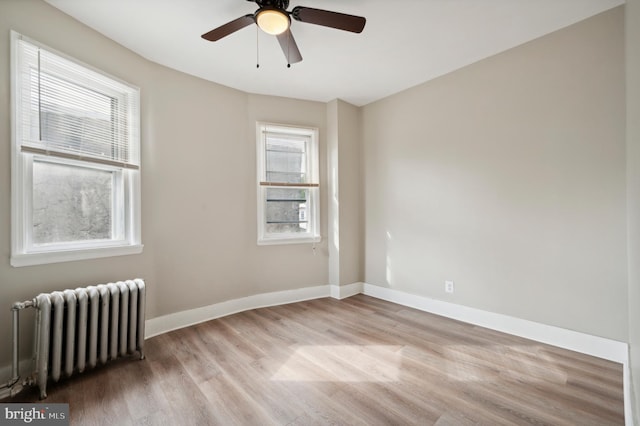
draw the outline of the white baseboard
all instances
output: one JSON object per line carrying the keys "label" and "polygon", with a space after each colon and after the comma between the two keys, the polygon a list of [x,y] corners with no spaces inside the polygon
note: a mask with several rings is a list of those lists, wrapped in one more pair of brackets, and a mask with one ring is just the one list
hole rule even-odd
{"label": "white baseboard", "polygon": [[363,289],[363,283],[353,283],[348,285],[340,286],[327,285],[275,292],[264,293],[227,301],[151,319],[145,322],[145,339],[150,338],[160,334],[221,317],[257,308],[274,306],[326,297],[341,299],[362,293]]}
{"label": "white baseboard", "polygon": [[490,312],[415,295],[392,289],[363,283],[363,294],[438,315],[543,343],[589,355],[623,364],[623,384],[625,415],[625,425],[633,426],[632,406],[630,383],[629,350],[627,343],[617,341],[518,318]]}
{"label": "white baseboard", "polygon": [[[326,285],[276,292],[264,293],[227,301],[189,310],[174,313],[150,319],[145,321],[145,339],[150,338],[171,331],[232,314],[263,307],[274,306],[327,297],[333,297],[337,299],[342,299],[362,292],[363,283],[355,283],[345,286],[334,286]],[[11,377],[11,365],[0,367],[0,386]],[[31,359],[24,359],[20,364],[23,375],[31,372],[32,363]]]}
{"label": "white baseboard", "polygon": [[364,283],[360,282],[349,284],[347,285],[339,286],[331,285],[331,297],[339,300],[350,297],[363,292]]}
{"label": "white baseboard", "polygon": [[250,296],[218,303],[198,308],[166,315],[147,320],[145,324],[145,338],[148,339],[157,335],[203,322],[248,310],[297,302],[331,296],[330,286],[326,285],[284,291],[265,293]]}
{"label": "white baseboard", "polygon": [[[167,332],[225,316],[249,310],[327,297],[342,299],[361,293],[377,298],[438,315],[529,339],[623,364],[625,409],[626,424],[632,426],[630,379],[628,344],[626,343],[535,322],[419,296],[388,288],[359,282],[341,286],[333,286],[327,285],[253,295],[150,319],[145,322],[145,338],[150,338]],[[31,360],[23,360],[20,365],[23,374],[31,368]],[[0,378],[10,376],[11,366],[0,368]]]}
{"label": "white baseboard", "polygon": [[364,283],[363,293],[367,295],[442,316],[540,342],[620,363],[628,363],[628,347],[627,343],[617,341],[518,318],[451,303],[411,294],[388,288],[372,285]]}

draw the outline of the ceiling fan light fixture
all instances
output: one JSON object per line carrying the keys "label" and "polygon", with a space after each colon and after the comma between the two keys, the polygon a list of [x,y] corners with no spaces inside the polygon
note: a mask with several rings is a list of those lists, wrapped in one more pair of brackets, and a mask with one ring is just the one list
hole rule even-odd
{"label": "ceiling fan light fixture", "polygon": [[257,25],[265,32],[272,35],[278,35],[283,33],[290,27],[290,17],[284,12],[277,9],[264,8],[259,10],[256,16]]}

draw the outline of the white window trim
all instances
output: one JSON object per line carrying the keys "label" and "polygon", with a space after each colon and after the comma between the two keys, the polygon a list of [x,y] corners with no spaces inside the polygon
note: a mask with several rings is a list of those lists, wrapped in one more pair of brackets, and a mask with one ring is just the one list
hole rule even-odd
{"label": "white window trim", "polygon": [[[311,148],[309,154],[310,178],[313,183],[319,183],[319,133],[317,128],[304,127],[263,122],[257,122],[256,126],[257,176],[257,215],[258,245],[274,245],[316,243],[321,242],[320,225],[320,201],[319,186],[309,188],[310,205],[311,211],[307,213],[313,216],[310,232],[302,234],[296,233],[289,233],[267,234],[265,229],[266,217],[266,186],[260,184],[266,180],[266,164],[264,130],[268,127],[270,131],[304,135],[311,138]],[[308,187],[302,184],[301,188]]]}
{"label": "white window trim", "polygon": [[[12,177],[11,194],[11,249],[10,264],[14,267],[18,267],[72,261],[92,259],[141,253],[143,249],[141,241],[141,198],[140,169],[134,172],[123,169],[124,189],[128,204],[124,210],[125,230],[125,240],[102,242],[80,242],[72,244],[53,245],[51,250],[28,250],[28,220],[26,213],[31,212],[32,174],[33,154],[20,152],[18,141],[22,139],[21,126],[17,125],[18,114],[16,103],[19,90],[15,67],[17,66],[17,39],[23,39],[87,68],[119,81],[118,79],[66,55],[11,30],[11,70],[10,74],[11,94],[11,173]],[[74,160],[58,159],[62,163],[74,164]],[[90,163],[91,167],[100,168],[99,164]]]}

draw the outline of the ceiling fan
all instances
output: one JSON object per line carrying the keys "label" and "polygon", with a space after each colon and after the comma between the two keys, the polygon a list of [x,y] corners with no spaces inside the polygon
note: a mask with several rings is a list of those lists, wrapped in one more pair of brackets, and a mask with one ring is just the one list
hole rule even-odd
{"label": "ceiling fan", "polygon": [[367,20],[362,17],[324,10],[299,6],[294,7],[291,11],[287,11],[289,0],[246,0],[255,3],[259,6],[255,13],[246,15],[229,22],[200,36],[209,41],[216,41],[254,23],[265,32],[276,36],[289,64],[302,61],[302,57],[290,29],[292,16],[294,20],[357,33],[361,33]]}

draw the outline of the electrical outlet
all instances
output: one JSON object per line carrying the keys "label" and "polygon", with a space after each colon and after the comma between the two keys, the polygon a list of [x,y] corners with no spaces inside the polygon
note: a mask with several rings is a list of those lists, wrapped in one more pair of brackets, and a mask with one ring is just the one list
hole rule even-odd
{"label": "electrical outlet", "polygon": [[454,291],[454,282],[452,281],[445,281],[445,292],[449,293],[453,293]]}

